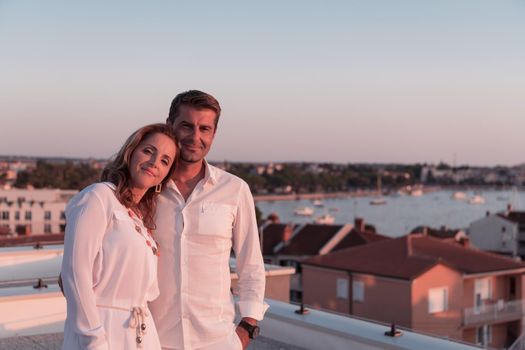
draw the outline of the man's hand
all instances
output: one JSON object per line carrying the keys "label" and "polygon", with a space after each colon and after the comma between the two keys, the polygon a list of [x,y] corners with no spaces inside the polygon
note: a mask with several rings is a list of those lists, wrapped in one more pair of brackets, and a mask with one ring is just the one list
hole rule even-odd
{"label": "man's hand", "polygon": [[[251,340],[249,336],[249,335],[248,331],[241,327],[237,326],[236,328],[236,332],[238,336],[241,341],[243,348],[243,350],[247,349],[248,346]],[[242,320],[252,325],[257,325],[257,321],[252,318],[246,317],[242,319]]]}

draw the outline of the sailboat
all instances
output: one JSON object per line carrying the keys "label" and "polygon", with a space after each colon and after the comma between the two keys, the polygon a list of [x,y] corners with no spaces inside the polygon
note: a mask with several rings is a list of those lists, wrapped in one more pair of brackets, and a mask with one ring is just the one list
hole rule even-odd
{"label": "sailboat", "polygon": [[376,198],[372,199],[369,204],[372,205],[382,205],[386,204],[386,200],[382,197],[381,180],[381,177],[379,173],[378,172],[377,179],[377,193]]}

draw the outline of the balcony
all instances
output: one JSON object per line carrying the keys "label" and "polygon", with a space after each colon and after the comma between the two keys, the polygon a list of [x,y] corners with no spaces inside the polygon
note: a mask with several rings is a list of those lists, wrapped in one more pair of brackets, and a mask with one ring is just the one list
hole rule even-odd
{"label": "balcony", "polygon": [[517,300],[507,301],[499,300],[495,303],[491,304],[485,304],[478,307],[468,308],[464,309],[464,326],[475,326],[483,324],[503,322],[517,320],[521,319],[525,315],[524,310],[525,304],[523,300]]}

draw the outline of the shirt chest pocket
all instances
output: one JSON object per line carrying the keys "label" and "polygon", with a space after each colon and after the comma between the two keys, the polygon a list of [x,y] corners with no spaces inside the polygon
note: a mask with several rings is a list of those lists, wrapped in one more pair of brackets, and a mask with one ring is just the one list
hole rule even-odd
{"label": "shirt chest pocket", "polygon": [[211,203],[203,203],[200,209],[198,224],[198,230],[199,234],[206,235],[217,236],[225,238],[231,238],[234,218],[235,207],[231,205],[215,203]]}

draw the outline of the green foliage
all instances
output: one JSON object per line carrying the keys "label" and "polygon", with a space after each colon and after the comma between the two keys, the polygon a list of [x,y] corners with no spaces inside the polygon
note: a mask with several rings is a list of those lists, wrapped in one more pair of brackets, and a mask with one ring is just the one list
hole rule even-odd
{"label": "green foliage", "polygon": [[84,163],[80,164],[75,164],[71,162],[67,162],[62,164],[54,164],[43,161],[38,161],[34,170],[20,172],[15,183],[15,187],[22,188],[31,185],[37,188],[47,188],[74,189],[82,189],[90,184],[99,180],[100,176],[99,170],[93,168],[89,165]]}

